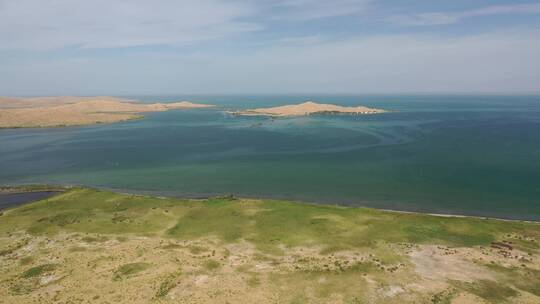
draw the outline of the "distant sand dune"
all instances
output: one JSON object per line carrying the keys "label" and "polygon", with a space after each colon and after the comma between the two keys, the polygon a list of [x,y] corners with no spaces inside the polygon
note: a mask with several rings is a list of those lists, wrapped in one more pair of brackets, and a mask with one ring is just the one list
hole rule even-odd
{"label": "distant sand dune", "polygon": [[386,112],[385,110],[370,108],[363,106],[351,107],[347,107],[330,104],[324,104],[308,101],[303,103],[294,105],[289,105],[267,108],[250,109],[241,111],[231,112],[236,115],[245,115],[278,116],[301,116],[322,113],[330,113],[365,114],[373,114]]}
{"label": "distant sand dune", "polygon": [[0,97],[0,128],[46,127],[50,127],[84,125],[100,123],[109,123],[134,119],[142,117],[139,113],[152,112],[158,112],[176,109],[200,108],[211,107],[211,105],[199,104],[184,101],[173,103],[159,103],[149,104],[137,103],[133,100],[111,97],[48,97],[26,98]]}

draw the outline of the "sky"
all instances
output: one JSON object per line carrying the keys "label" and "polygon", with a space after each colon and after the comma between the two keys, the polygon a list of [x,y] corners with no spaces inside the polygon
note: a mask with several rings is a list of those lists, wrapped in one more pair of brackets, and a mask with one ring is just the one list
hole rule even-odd
{"label": "sky", "polygon": [[204,0],[0,0],[0,95],[23,96],[50,95],[165,95],[188,94],[292,94],[299,93],[360,94],[439,93],[540,94],[540,1],[512,0]]}

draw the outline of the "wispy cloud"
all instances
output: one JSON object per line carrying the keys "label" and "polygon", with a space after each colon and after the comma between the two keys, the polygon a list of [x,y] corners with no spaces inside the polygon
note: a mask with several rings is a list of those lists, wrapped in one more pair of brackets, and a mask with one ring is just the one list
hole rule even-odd
{"label": "wispy cloud", "polygon": [[508,14],[536,14],[540,13],[540,3],[533,4],[525,4],[505,5],[491,6],[467,11],[457,12],[435,12],[415,14],[409,15],[393,16],[388,19],[394,22],[402,25],[411,26],[438,25],[443,25],[456,23],[464,19],[468,18],[484,16]]}
{"label": "wispy cloud", "polygon": [[309,0],[280,0],[276,1],[269,1],[271,7],[275,10],[273,13],[273,18],[278,19],[282,19],[302,21],[352,15],[364,12],[370,8],[370,5],[375,1],[371,0]]}
{"label": "wispy cloud", "polygon": [[[0,0],[0,94],[142,94],[192,92],[206,93],[323,92],[368,92],[507,91],[538,92],[540,77],[540,21],[522,20],[523,14],[540,14],[540,4],[516,4],[507,0],[508,5],[489,6],[472,10],[448,12],[435,9],[430,13],[423,13],[421,1],[414,1],[413,14],[391,18],[392,22],[408,25],[435,25],[456,23],[467,18],[515,14],[501,23],[498,18],[489,18],[478,31],[475,23],[471,22],[472,34],[457,25],[449,35],[434,31],[431,36],[420,35],[421,29],[400,27],[394,33],[387,23],[388,13],[401,10],[396,1],[370,0],[94,0]],[[139,46],[159,46],[133,49]]]}
{"label": "wispy cloud", "polygon": [[325,93],[454,92],[539,92],[540,62],[537,58],[540,51],[540,31],[515,29],[510,31],[460,37],[446,37],[438,35],[405,34],[350,38],[309,44],[268,46],[253,52],[225,54],[216,50],[187,54],[174,52],[131,54],[124,54],[112,57],[62,58],[41,62],[37,59],[21,63],[0,60],[0,92],[11,95],[46,94],[50,95],[65,94],[127,94],[230,93],[281,93],[302,92]]}
{"label": "wispy cloud", "polygon": [[[278,36],[284,40],[290,39],[292,43],[303,43],[294,37],[300,36],[309,37],[304,43],[312,43],[314,37],[320,36],[329,23],[327,19],[351,16],[369,17],[368,12],[378,16],[384,13],[386,7],[383,0],[187,0],[115,0],[57,0],[53,1],[31,0],[0,0],[0,50],[12,49],[17,50],[24,49],[32,51],[49,50],[71,47],[84,49],[93,48],[119,48],[162,45],[171,46],[179,46],[207,41],[219,41],[258,31],[273,32],[265,37]],[[410,26],[451,24],[466,18],[491,15],[540,13],[540,3],[490,6],[474,10],[458,12],[435,12],[389,17],[392,22]],[[343,31],[354,33],[356,24]],[[302,30],[296,31],[297,25],[302,25]],[[262,41],[257,41],[253,43],[260,46]],[[310,21],[306,27],[305,21]]]}
{"label": "wispy cloud", "polygon": [[265,27],[265,21],[272,20],[305,21],[355,14],[365,10],[372,0],[195,0],[130,0],[111,1],[107,0],[59,0],[53,1],[31,0],[0,0],[0,49],[20,49],[37,50],[54,49],[74,46],[81,48],[111,48],[156,45],[181,45],[203,41],[219,39],[238,34],[260,30]]}
{"label": "wispy cloud", "polygon": [[51,49],[69,46],[76,46],[84,48],[105,48],[163,44],[172,45],[208,40],[259,29],[260,25],[239,20],[243,17],[254,13],[255,7],[247,1],[206,0],[157,0],[151,1],[141,0],[125,1],[91,0],[68,0],[46,1],[25,0],[9,1],[0,0],[0,49]]}
{"label": "wispy cloud", "polygon": [[313,35],[309,36],[291,37],[281,39],[278,41],[279,45],[288,46],[314,45],[319,44],[320,44],[326,41],[327,39],[320,35]]}

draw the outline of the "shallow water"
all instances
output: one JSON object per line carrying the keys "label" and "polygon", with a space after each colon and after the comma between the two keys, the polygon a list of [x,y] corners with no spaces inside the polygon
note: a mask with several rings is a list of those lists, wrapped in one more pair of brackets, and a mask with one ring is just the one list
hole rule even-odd
{"label": "shallow water", "polygon": [[[173,101],[181,99],[218,104],[218,109],[175,111],[149,114],[141,120],[105,125],[51,129],[26,129],[0,130],[0,184],[35,183],[79,184],[165,195],[200,197],[229,193],[252,197],[269,197],[392,209],[540,220],[540,97],[536,96],[171,96],[136,97],[145,101]],[[388,109],[390,113],[367,116],[317,116],[277,119],[258,117],[236,117],[225,114],[222,110],[299,103],[308,99],[345,105],[359,104]]]}
{"label": "shallow water", "polygon": [[55,191],[41,191],[37,192],[32,192],[10,193],[0,193],[0,210],[28,203],[45,199],[60,193],[61,192]]}

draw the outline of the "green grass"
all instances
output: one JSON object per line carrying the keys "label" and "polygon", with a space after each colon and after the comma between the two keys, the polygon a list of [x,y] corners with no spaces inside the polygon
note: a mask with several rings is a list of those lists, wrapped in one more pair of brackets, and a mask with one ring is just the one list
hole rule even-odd
{"label": "green grass", "polygon": [[221,264],[217,261],[210,259],[206,261],[205,260],[204,265],[205,269],[212,271],[217,269],[221,267]]}
{"label": "green grass", "polygon": [[133,263],[125,264],[121,266],[114,272],[113,279],[115,281],[122,280],[130,277],[151,267],[151,264],[139,262],[137,263]]}
{"label": "green grass", "polygon": [[461,282],[455,282],[454,284],[471,293],[477,295],[477,296],[486,300],[490,303],[503,303],[508,302],[510,298],[514,297],[518,295],[518,291],[507,285],[497,282],[489,280],[481,280],[476,282],[471,283]]}
{"label": "green grass", "polygon": [[154,299],[159,299],[165,297],[169,292],[171,290],[177,285],[176,276],[177,278],[178,274],[171,274],[160,283],[158,287],[154,296]]}
{"label": "green grass", "polygon": [[445,290],[441,292],[434,294],[431,298],[431,303],[434,304],[451,304],[452,300],[455,295],[456,291],[455,289],[451,289],[449,290]]}
{"label": "green grass", "polygon": [[109,239],[108,238],[104,236],[95,236],[97,237],[91,236],[84,236],[86,237],[82,237],[81,240],[87,243],[105,242]]}
{"label": "green grass", "polygon": [[57,267],[57,265],[55,264],[44,264],[42,265],[33,267],[27,270],[21,274],[22,279],[23,278],[30,278],[39,276],[46,273],[54,271]]}
{"label": "green grass", "polygon": [[246,279],[246,284],[251,287],[254,288],[258,287],[261,283],[261,280],[255,275],[253,275]]}
{"label": "green grass", "polygon": [[[182,242],[202,238],[217,239],[220,245],[246,241],[260,249],[254,256],[255,261],[273,264],[285,247],[312,246],[323,255],[324,262],[316,263],[312,260],[299,258],[291,272],[262,275],[252,273],[248,264],[239,268],[248,287],[255,288],[269,282],[281,288],[274,291],[282,297],[302,303],[308,301],[304,290],[317,286],[310,295],[324,303],[335,293],[343,294],[345,303],[356,303],[368,293],[366,274],[383,289],[393,285],[392,280],[405,284],[413,283],[415,278],[408,272],[410,265],[406,255],[393,252],[390,248],[409,247],[413,244],[434,244],[451,246],[488,246],[495,240],[511,239],[517,248],[526,252],[538,252],[540,236],[540,224],[515,221],[505,221],[476,218],[439,217],[419,214],[390,212],[364,208],[352,208],[291,202],[287,201],[234,199],[227,197],[198,200],[168,199],[116,193],[91,189],[74,188],[51,198],[5,211],[0,220],[0,235],[21,234],[21,239],[13,243],[4,242],[0,244],[0,257],[11,257],[14,252],[29,244],[30,239],[19,232],[48,237],[60,233],[74,233],[74,239],[87,243],[83,246],[71,244],[67,252],[77,255],[96,246],[107,245],[116,241],[127,241],[138,236],[157,236],[168,239],[160,240],[159,249],[184,250],[202,261],[200,271],[214,274],[227,270],[220,258],[227,259],[227,249],[221,249],[215,257],[212,248]],[[429,295],[428,301],[435,303],[449,303],[458,292],[466,291],[493,303],[510,302],[519,292],[527,292],[540,296],[540,272],[526,267],[511,268],[491,264],[486,265],[495,275],[493,279],[474,282],[452,282],[450,291]],[[24,294],[36,288],[39,277],[57,270],[58,264],[45,264],[26,269],[42,259],[28,257],[20,260],[21,269],[17,272],[11,289],[14,294]],[[112,272],[112,281],[140,278],[153,271],[151,264],[138,262],[121,265]],[[181,282],[179,272],[153,281],[153,299],[163,298]],[[343,263],[332,254],[343,250],[361,251],[374,259]],[[94,269],[103,258],[113,262],[112,257],[99,257],[87,265]],[[387,270],[403,262],[405,271],[391,272]]]}
{"label": "green grass", "polygon": [[19,260],[19,264],[22,265],[27,265],[33,262],[34,260],[35,259],[31,256],[25,256],[27,257],[23,257]]}
{"label": "green grass", "polygon": [[206,248],[201,246],[197,246],[191,245],[193,246],[189,246],[188,248],[190,252],[191,253],[196,255],[199,254],[204,253],[210,251]]}
{"label": "green grass", "polygon": [[498,274],[497,278],[499,282],[504,282],[505,284],[514,286],[520,289],[531,293],[537,296],[540,296],[540,271],[533,269],[527,269],[515,267],[506,267],[499,265],[488,264],[486,266]]}
{"label": "green grass", "polygon": [[83,252],[87,251],[87,248],[86,247],[78,246],[72,246],[67,249],[71,252]]}
{"label": "green grass", "polygon": [[[56,234],[61,231],[118,235],[122,234],[159,235],[181,239],[196,239],[202,237],[216,237],[227,243],[245,239],[255,244],[259,249],[274,253],[279,252],[279,245],[292,246],[316,244],[327,248],[328,253],[341,249],[369,247],[375,248],[378,242],[398,243],[403,242],[422,244],[441,244],[451,246],[488,246],[490,242],[510,233],[540,239],[540,225],[516,221],[503,221],[473,218],[453,218],[381,211],[364,208],[351,208],[270,200],[250,200],[219,198],[199,201],[176,199],[165,199],[78,188],[48,199],[6,211],[0,224],[0,233],[24,230],[36,235]],[[534,242],[521,242],[519,247],[535,249],[538,245]]]}
{"label": "green grass", "polygon": [[165,297],[172,289],[176,287],[179,283],[178,277],[182,274],[181,270],[176,271],[176,272],[168,274],[160,283],[157,288],[156,292],[154,296],[154,299],[159,299]]}

